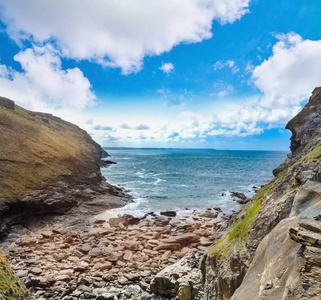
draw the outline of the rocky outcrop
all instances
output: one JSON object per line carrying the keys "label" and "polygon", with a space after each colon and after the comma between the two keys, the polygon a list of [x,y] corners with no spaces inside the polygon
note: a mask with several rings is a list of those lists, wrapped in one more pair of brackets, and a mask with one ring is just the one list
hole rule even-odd
{"label": "rocky outcrop", "polygon": [[100,171],[102,158],[109,156],[104,149],[94,141],[86,132],[75,125],[49,114],[28,111],[18,106],[13,110],[7,109],[0,105],[0,214],[1,218],[0,227],[0,234],[7,234],[7,227],[27,222],[31,218],[34,222],[34,215],[39,219],[45,215],[64,214],[68,212],[81,215],[91,215],[99,213],[103,209],[108,209],[123,206],[130,199],[121,189],[107,184]]}
{"label": "rocky outcrop", "polygon": [[320,130],[321,124],[321,88],[315,88],[309,101],[300,113],[288,122],[285,129],[289,129],[292,133],[291,140],[291,147],[290,145],[291,152],[285,162],[273,171],[273,173],[275,176],[296,162],[301,157],[305,155],[310,151],[312,147],[316,146],[321,140]]}
{"label": "rocky outcrop", "polygon": [[0,96],[0,106],[7,109],[14,110],[15,110],[15,105],[14,101],[11,100],[7,98],[3,97]]}
{"label": "rocky outcrop", "polygon": [[291,144],[291,153],[283,164],[274,171],[276,178],[259,190],[251,201],[243,206],[241,210],[230,219],[228,228],[224,235],[209,251],[205,259],[203,270],[205,284],[204,289],[204,299],[233,299],[237,300],[246,299],[320,299],[321,295],[320,281],[321,267],[321,257],[319,247],[321,237],[319,231],[321,222],[314,218],[320,214],[321,208],[321,88],[316,88],[307,104],[302,111],[287,124],[287,128],[292,131]]}

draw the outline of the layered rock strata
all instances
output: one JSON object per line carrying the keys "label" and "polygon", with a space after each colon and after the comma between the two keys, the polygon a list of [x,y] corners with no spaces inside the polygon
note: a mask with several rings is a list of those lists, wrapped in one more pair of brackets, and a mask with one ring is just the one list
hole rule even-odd
{"label": "layered rock strata", "polygon": [[204,299],[260,299],[264,300],[273,299],[320,299],[321,295],[320,280],[321,269],[320,236],[319,230],[321,222],[316,220],[321,210],[321,88],[316,88],[309,101],[300,113],[287,124],[287,128],[292,131],[291,144],[291,153],[283,164],[274,171],[276,178],[259,190],[251,202],[247,204],[232,218],[225,234],[208,252],[203,269],[204,275]]}

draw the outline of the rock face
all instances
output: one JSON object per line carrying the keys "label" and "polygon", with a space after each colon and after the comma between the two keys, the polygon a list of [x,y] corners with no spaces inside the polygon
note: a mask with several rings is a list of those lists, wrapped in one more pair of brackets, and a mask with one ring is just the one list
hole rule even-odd
{"label": "rock face", "polygon": [[6,109],[15,110],[15,105],[14,101],[13,101],[9,99],[4,97],[0,97],[0,106],[6,108]]}
{"label": "rock face", "polygon": [[[78,208],[80,214],[93,214],[98,213],[103,209],[122,206],[128,200],[120,188],[114,187],[106,183],[100,171],[101,159],[108,155],[86,132],[75,125],[49,114],[28,111],[18,106],[13,110],[7,109],[0,105],[0,213],[1,217],[0,232],[5,232],[7,224],[16,224],[16,219],[21,221],[28,216],[32,218],[35,215],[42,216],[46,214],[62,214],[72,209]],[[0,98],[6,103],[11,101],[7,99]]]}
{"label": "rock face", "polygon": [[283,299],[321,299],[320,275],[321,271],[321,223],[318,219],[321,209],[321,88],[316,88],[309,101],[301,112],[288,123],[286,128],[292,130],[291,145],[291,153],[283,164],[274,171],[276,178],[260,189],[251,201],[243,206],[241,210],[230,219],[228,228],[223,237],[209,250],[202,268],[204,279],[204,299],[260,299],[264,300]]}

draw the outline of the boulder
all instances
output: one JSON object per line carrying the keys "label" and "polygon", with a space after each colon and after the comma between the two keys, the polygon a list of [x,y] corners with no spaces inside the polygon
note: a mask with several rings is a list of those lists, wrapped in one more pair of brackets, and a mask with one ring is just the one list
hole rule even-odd
{"label": "boulder", "polygon": [[174,211],[163,211],[165,212],[160,212],[160,214],[168,217],[174,217],[178,214]]}
{"label": "boulder", "polygon": [[233,192],[232,190],[231,195],[232,198],[234,202],[235,201],[241,204],[245,204],[250,201],[250,199],[246,197],[243,193],[237,192]]}
{"label": "boulder", "polygon": [[181,248],[183,246],[179,243],[172,242],[170,243],[166,243],[162,242],[164,243],[159,243],[161,244],[153,249],[153,250],[157,251],[164,250],[177,250]]}
{"label": "boulder", "polygon": [[199,236],[192,233],[187,233],[179,235],[175,236],[172,236],[168,238],[163,241],[165,243],[178,243],[182,245],[183,246],[185,246],[192,243],[199,242],[200,238]]}

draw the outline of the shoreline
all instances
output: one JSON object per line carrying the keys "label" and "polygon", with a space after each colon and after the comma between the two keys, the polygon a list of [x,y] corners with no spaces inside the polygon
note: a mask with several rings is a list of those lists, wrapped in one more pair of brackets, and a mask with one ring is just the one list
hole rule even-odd
{"label": "shoreline", "polygon": [[138,299],[156,299],[150,285],[153,279],[159,272],[176,263],[187,254],[201,256],[212,243],[219,238],[218,229],[226,226],[226,221],[229,217],[218,208],[183,216],[166,216],[152,212],[143,218],[139,219],[128,216],[117,218],[103,219],[100,214],[79,220],[71,214],[54,218],[37,227],[28,229],[18,225],[12,228],[11,236],[16,238],[3,250],[17,276],[21,278],[32,292],[34,299],[102,299],[98,296],[113,291],[126,299],[126,291],[132,287]]}

